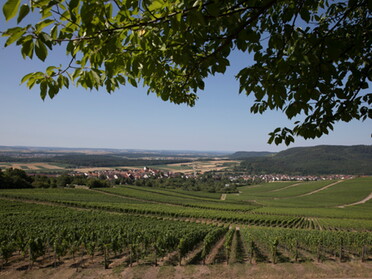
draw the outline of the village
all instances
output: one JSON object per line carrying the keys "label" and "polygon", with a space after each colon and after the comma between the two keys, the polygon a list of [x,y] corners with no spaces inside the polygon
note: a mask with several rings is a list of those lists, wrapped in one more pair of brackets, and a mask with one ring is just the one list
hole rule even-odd
{"label": "village", "polygon": [[[105,170],[98,170],[81,173],[79,172],[74,172],[69,175],[75,176],[82,174],[88,178],[97,178],[111,181],[121,179],[121,178],[135,180],[146,179],[151,178],[156,179],[173,178],[180,177],[186,179],[195,179],[202,176],[203,174],[198,172],[188,173],[165,171],[147,167],[127,170],[125,169]],[[349,175],[344,175],[340,174],[334,175],[309,175],[305,176],[301,175],[271,174],[253,175],[228,173],[211,171],[210,174],[213,179],[220,180],[222,177],[227,178],[231,181],[246,181],[259,183],[264,182],[291,181],[309,181],[350,179],[355,176]]]}

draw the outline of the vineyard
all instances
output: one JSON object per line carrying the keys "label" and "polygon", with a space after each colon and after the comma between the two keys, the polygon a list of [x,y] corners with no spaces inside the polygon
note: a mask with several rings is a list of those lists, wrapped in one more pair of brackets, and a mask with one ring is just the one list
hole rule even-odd
{"label": "vineyard", "polygon": [[121,186],[96,190],[67,188],[0,190],[0,277],[13,271],[28,271],[42,268],[53,269],[68,263],[68,267],[79,270],[98,265],[103,269],[109,269],[145,266],[175,266],[233,264],[254,265],[264,263],[276,264],[315,263],[337,262],[346,264],[356,262],[369,265],[372,259],[372,199],[353,206],[339,207],[360,201],[372,193],[372,178],[358,178],[345,181],[335,181],[272,183],[241,187],[239,194],[227,194],[225,199],[221,200],[214,194],[133,186]]}

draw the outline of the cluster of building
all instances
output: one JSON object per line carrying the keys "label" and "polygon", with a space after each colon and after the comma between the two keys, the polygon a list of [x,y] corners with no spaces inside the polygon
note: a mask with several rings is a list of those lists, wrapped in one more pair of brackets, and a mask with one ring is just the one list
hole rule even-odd
{"label": "cluster of building", "polygon": [[148,168],[149,167],[145,167],[141,169],[121,170],[120,169],[114,170],[98,170],[86,172],[84,174],[86,177],[101,178],[101,179],[114,180],[122,178],[130,179],[134,180],[152,178],[166,178],[179,176],[180,175],[172,172],[165,172],[160,170]]}
{"label": "cluster of building", "polygon": [[258,181],[256,180],[268,182],[283,181],[308,181],[329,180],[337,180],[350,179],[354,177],[351,175],[323,175],[319,176],[309,175],[303,176],[305,175],[295,175],[275,174],[267,174],[263,175],[242,175],[239,177],[247,181]]}
{"label": "cluster of building", "polygon": [[[101,179],[114,180],[122,178],[136,180],[140,179],[155,178],[170,178],[177,177],[190,178],[194,178],[197,176],[192,174],[186,175],[182,173],[172,172],[167,172],[160,170],[145,167],[140,169],[120,170],[121,169],[113,170],[99,170],[87,172],[83,173],[86,177],[101,178]],[[243,179],[245,181],[273,182],[278,181],[309,181],[350,179],[354,177],[351,175],[323,175],[319,176],[309,175],[306,176],[302,175],[271,174],[257,175],[240,175],[230,175],[229,178],[230,181],[235,181]],[[220,179],[219,175],[215,174],[212,178]]]}

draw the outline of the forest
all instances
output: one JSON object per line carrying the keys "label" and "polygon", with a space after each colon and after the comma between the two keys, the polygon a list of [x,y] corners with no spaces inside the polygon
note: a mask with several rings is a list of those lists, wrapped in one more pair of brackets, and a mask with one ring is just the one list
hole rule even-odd
{"label": "forest", "polygon": [[240,158],[243,160],[236,170],[245,171],[252,174],[260,174],[277,173],[301,175],[338,174],[372,175],[372,145],[346,146],[325,146],[304,147],[291,148],[269,156],[265,156],[249,158]]}

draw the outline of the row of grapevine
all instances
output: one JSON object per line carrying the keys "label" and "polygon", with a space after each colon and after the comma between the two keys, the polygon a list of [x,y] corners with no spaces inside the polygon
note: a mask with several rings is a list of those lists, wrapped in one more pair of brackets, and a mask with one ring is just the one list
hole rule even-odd
{"label": "row of grapevine", "polygon": [[133,198],[146,201],[169,204],[178,205],[188,207],[207,209],[214,209],[232,211],[243,211],[243,212],[251,210],[257,207],[248,204],[236,203],[215,200],[209,199],[193,198],[189,196],[177,194],[156,189],[148,189],[150,188],[143,189],[143,187],[125,186],[126,187],[114,188],[103,188],[97,191],[105,193],[109,193],[128,198]]}
{"label": "row of grapevine", "polygon": [[225,238],[224,246],[226,261],[229,262],[229,258],[230,256],[232,243],[235,231],[235,230],[232,229],[228,231]]}
{"label": "row of grapevine", "polygon": [[[102,202],[98,199],[105,194],[97,194],[96,199],[98,201],[84,201],[85,195],[78,193],[82,196],[80,200],[72,200],[68,198],[64,199],[62,194],[57,197],[53,196],[43,195],[36,197],[30,192],[22,191],[18,190],[13,192],[1,192],[0,196],[7,198],[19,199],[22,200],[24,199],[38,201],[45,201],[66,206],[109,211],[132,214],[136,214],[158,216],[166,216],[174,218],[193,218],[214,220],[219,222],[232,223],[238,223],[258,226],[281,227],[297,227],[301,228],[301,224],[299,224],[303,218],[298,217],[257,214],[219,210],[215,209],[205,209],[171,205],[144,203],[136,203],[133,201],[128,202],[125,198],[119,203],[116,199],[114,203],[106,202]],[[119,197],[112,197],[120,199]],[[76,195],[74,198],[77,199]]]}
{"label": "row of grapevine", "polygon": [[253,212],[238,212],[213,209],[192,208],[187,206],[152,203],[148,201],[140,201],[127,198],[123,196],[113,196],[82,189],[23,189],[21,190],[6,190],[0,192],[0,196],[11,198],[16,198],[57,203],[67,206],[120,212],[122,213],[161,216],[168,216],[174,218],[185,218],[212,219],[219,222],[248,224],[248,225],[290,228],[313,229],[342,230],[350,230],[355,228],[360,231],[367,230],[370,226],[371,220],[329,219],[309,217],[294,216],[271,213]]}
{"label": "row of grapevine", "polygon": [[223,227],[225,228],[215,228],[215,229],[210,231],[206,236],[203,241],[203,247],[201,255],[204,265],[205,263],[205,259],[206,257],[210,252],[214,244],[224,235],[225,235],[228,229],[228,227]]}
{"label": "row of grapevine", "polygon": [[[337,259],[341,261],[355,259],[366,260],[372,251],[372,232],[323,231],[274,228],[246,227],[242,230],[243,236],[249,250],[251,257],[259,258],[257,254],[262,254],[267,257],[260,256],[261,260],[268,261],[275,263],[281,258],[282,261],[296,261],[300,260],[302,252],[302,260],[316,260],[320,261],[328,259]],[[304,255],[310,255],[310,259]]]}
{"label": "row of grapevine", "polygon": [[[17,252],[29,260],[29,264],[31,267],[38,258],[47,256],[53,257],[55,265],[63,256],[68,254],[74,258],[76,254],[89,255],[93,258],[98,252],[104,254],[104,264],[107,269],[111,255],[128,255],[128,265],[152,254],[154,259],[153,263],[157,264],[157,259],[172,251],[178,250],[182,256],[194,247],[197,243],[208,240],[210,233],[227,229],[203,224],[174,222],[114,214],[70,210],[42,205],[24,204],[16,202],[2,201],[0,237],[0,252],[4,265]],[[18,214],[23,211],[27,214]]]}
{"label": "row of grapevine", "polygon": [[[218,226],[202,224],[178,222],[103,212],[95,211],[81,211],[52,206],[1,200],[0,217],[1,222],[0,231],[0,254],[3,265],[12,260],[16,253],[28,260],[30,267],[42,257],[52,259],[55,266],[64,256],[68,255],[75,259],[81,257],[88,256],[93,259],[99,253],[104,260],[104,265],[107,269],[113,257],[120,255],[125,263],[131,266],[134,262],[149,261],[153,264],[157,264],[159,259],[170,253],[177,252],[179,264],[193,250],[198,249],[194,255],[197,263],[204,262],[211,250],[224,240],[224,244],[220,249],[224,251],[224,261],[230,263],[248,261],[252,262],[259,261],[276,263],[281,262],[310,260],[319,261],[330,259],[342,261],[356,259],[364,261],[369,259],[372,252],[372,232],[357,232],[272,228],[253,226],[247,226],[229,230],[227,226]],[[302,218],[299,222],[307,222],[308,226],[315,220]]]}

